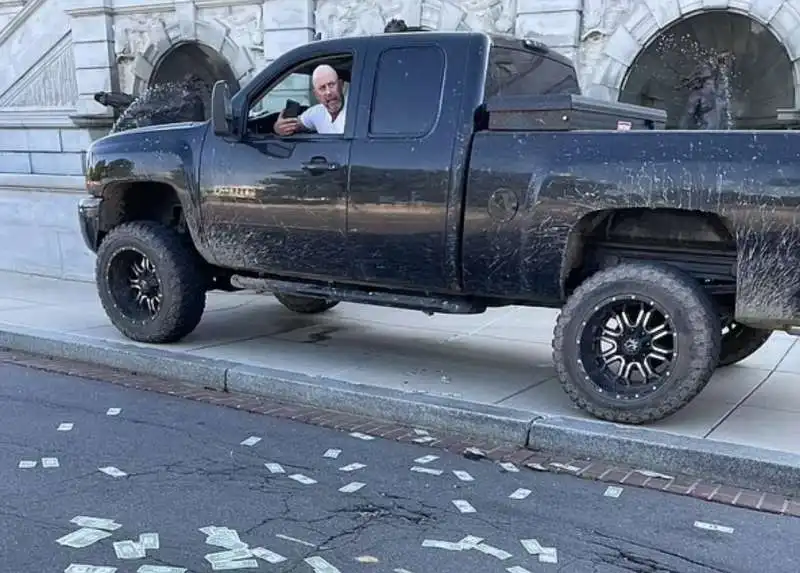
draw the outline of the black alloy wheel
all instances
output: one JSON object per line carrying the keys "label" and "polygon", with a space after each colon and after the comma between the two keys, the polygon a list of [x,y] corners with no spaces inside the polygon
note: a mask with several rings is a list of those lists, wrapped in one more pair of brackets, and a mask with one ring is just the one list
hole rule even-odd
{"label": "black alloy wheel", "polygon": [[116,304],[125,315],[134,320],[147,320],[155,318],[160,310],[163,298],[163,288],[155,267],[148,257],[143,253],[134,248],[129,247],[116,252],[108,267],[108,278],[111,296]]}
{"label": "black alloy wheel", "polygon": [[717,366],[722,331],[714,302],[693,278],[672,267],[647,263],[625,263],[599,271],[589,278],[570,295],[557,320],[553,342],[554,364],[563,389],[577,406],[597,418],[620,423],[639,424],[660,420],[680,410],[704,388]]}
{"label": "black alloy wheel", "polygon": [[630,295],[621,299],[613,299],[597,309],[587,322],[580,338],[580,357],[591,383],[595,385],[597,391],[613,396],[617,400],[636,400],[658,390],[666,381],[675,360],[678,334],[666,311],[653,300],[645,296]]}

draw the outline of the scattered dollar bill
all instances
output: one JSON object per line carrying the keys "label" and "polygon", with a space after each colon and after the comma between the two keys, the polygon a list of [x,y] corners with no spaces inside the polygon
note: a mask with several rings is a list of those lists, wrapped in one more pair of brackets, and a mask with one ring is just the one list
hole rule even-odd
{"label": "scattered dollar bill", "polygon": [[418,473],[422,473],[432,475],[438,476],[443,474],[443,470],[425,467],[415,466],[411,467],[410,471]]}
{"label": "scattered dollar bill", "polygon": [[340,573],[339,569],[335,567],[323,558],[318,556],[314,556],[303,559],[314,571],[314,573]]}
{"label": "scattered dollar bill", "polygon": [[82,564],[71,564],[66,568],[64,573],[116,573],[117,569],[116,567],[106,566],[98,566]]}
{"label": "scattered dollar bill", "polygon": [[223,570],[252,569],[259,567],[259,563],[254,559],[246,559],[244,560],[240,560],[224,561],[212,564],[212,570],[218,571]]}
{"label": "scattered dollar bill", "polygon": [[56,468],[60,466],[58,458],[54,457],[45,457],[41,459],[43,469],[44,468]]}
{"label": "scattered dollar bill", "polygon": [[512,463],[510,462],[503,462],[498,465],[505,471],[515,473],[520,471],[518,467]]}
{"label": "scattered dollar bill", "polygon": [[521,539],[520,542],[528,553],[532,555],[538,555],[542,553],[544,549],[536,539]]}
{"label": "scattered dollar bill", "polygon": [[113,466],[106,466],[108,467],[98,468],[101,472],[112,477],[122,477],[127,476],[127,473]]}
{"label": "scattered dollar bill", "polygon": [[57,431],[71,431],[74,427],[73,423],[62,423],[58,426]]}
{"label": "scattered dollar bill", "polygon": [[358,432],[353,432],[349,434],[350,436],[355,438],[367,441],[374,440],[374,436],[369,435]]}
{"label": "scattered dollar bill", "polygon": [[341,449],[329,449],[324,453],[323,457],[328,458],[334,459],[338,458],[342,451]]}
{"label": "scattered dollar bill", "polygon": [[137,573],[186,573],[187,569],[179,567],[166,566],[154,565],[142,565],[137,571]]}
{"label": "scattered dollar bill", "polygon": [[426,455],[421,457],[414,460],[415,463],[422,464],[426,464],[434,461],[440,458],[438,457],[440,456],[432,455]]}
{"label": "scattered dollar bill", "polygon": [[454,470],[453,473],[459,480],[467,482],[474,481],[474,478],[467,472],[463,470]]}
{"label": "scattered dollar bill", "polygon": [[518,500],[522,500],[528,497],[532,493],[531,490],[526,489],[522,488],[519,488],[509,495],[510,499]]}
{"label": "scattered dollar bill", "polygon": [[111,536],[111,533],[92,528],[83,527],[75,531],[56,540],[56,543],[74,548],[84,548],[100,540]]}
{"label": "scattered dollar bill", "polygon": [[616,486],[608,486],[604,493],[604,497],[619,498],[622,492],[623,492],[623,488]]}
{"label": "scattered dollar bill", "polygon": [[507,567],[507,572],[510,573],[531,573],[530,571],[520,566],[513,566],[508,568]]}
{"label": "scattered dollar bill", "polygon": [[367,467],[363,464],[359,463],[351,463],[340,468],[340,471],[350,472],[358,470]]}
{"label": "scattered dollar bill", "polygon": [[19,462],[18,467],[21,469],[28,469],[36,467],[36,466],[38,462],[34,460],[23,460]]}
{"label": "scattered dollar bill", "polygon": [[159,549],[160,545],[159,534],[157,533],[143,533],[139,535],[139,544],[146,550],[155,550]]}
{"label": "scattered dollar bill", "polygon": [[212,527],[207,529],[211,533],[207,533],[208,537],[206,541],[207,544],[226,548],[230,550],[243,549],[249,547],[240,539],[237,531],[226,527]]}
{"label": "scattered dollar bill", "polygon": [[285,557],[265,548],[260,547],[252,549],[252,554],[253,556],[264,560],[271,564],[275,564],[283,562],[287,560]]}
{"label": "scattered dollar bill", "polygon": [[431,548],[443,549],[453,551],[460,551],[464,549],[460,542],[452,542],[446,541],[425,539],[422,543],[422,547]]}
{"label": "scattered dollar bill", "polygon": [[306,485],[316,484],[317,481],[309,477],[302,474],[294,474],[289,476],[289,478],[299,483]]}
{"label": "scattered dollar bill", "polygon": [[483,543],[482,543],[475,546],[474,550],[475,549],[485,554],[495,557],[500,560],[505,560],[511,558],[513,555],[505,551]]}
{"label": "scattered dollar bill", "polygon": [[122,525],[117,523],[110,519],[104,518],[99,518],[79,515],[70,520],[70,522],[81,527],[112,531],[119,529]]}
{"label": "scattered dollar bill", "polygon": [[543,548],[543,551],[539,555],[539,563],[545,563],[556,564],[558,563],[557,556],[557,552],[556,548]]}
{"label": "scattered dollar bill", "polygon": [[253,556],[252,550],[245,548],[239,549],[212,553],[205,555],[205,559],[212,564],[227,561],[246,559]]}
{"label": "scattered dollar bill", "polygon": [[344,493],[353,493],[359,490],[365,486],[365,484],[361,482],[352,482],[340,488],[339,487],[339,492]]}
{"label": "scattered dollar bill", "polygon": [[114,550],[118,559],[137,559],[144,558],[146,555],[144,547],[139,543],[129,540],[114,542],[113,544]]}
{"label": "scattered dollar bill", "polygon": [[435,438],[431,436],[427,435],[413,439],[412,442],[423,444],[435,441]]}
{"label": "scattered dollar bill", "polygon": [[112,407],[107,410],[106,415],[111,416],[115,416],[120,414],[122,410],[119,408]]}
{"label": "scattered dollar bill", "polygon": [[283,467],[279,464],[275,463],[265,463],[265,467],[273,474],[282,473],[280,474],[285,473],[285,471]]}
{"label": "scattered dollar bill", "polygon": [[240,445],[247,446],[252,446],[256,444],[261,441],[262,438],[254,436],[251,436],[241,442]]}
{"label": "scattered dollar bill", "polygon": [[476,511],[474,507],[470,503],[465,500],[453,500],[452,502],[455,507],[462,513],[475,513]]}
{"label": "scattered dollar bill", "polygon": [[476,537],[478,536],[468,535],[459,541],[459,545],[465,550],[473,549],[479,544],[481,544],[484,540],[484,538]]}

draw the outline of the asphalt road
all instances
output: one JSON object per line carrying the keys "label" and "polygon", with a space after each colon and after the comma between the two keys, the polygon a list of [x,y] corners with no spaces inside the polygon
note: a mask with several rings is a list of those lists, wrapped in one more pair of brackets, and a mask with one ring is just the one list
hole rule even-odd
{"label": "asphalt road", "polygon": [[[0,550],[3,571],[90,573],[168,573],[213,571],[204,555],[228,551],[251,571],[342,573],[379,572],[446,573],[537,572],[602,573],[797,572],[800,561],[800,520],[749,511],[646,490],[625,488],[619,497],[606,497],[606,485],[566,476],[526,471],[509,472],[488,461],[474,461],[422,446],[356,438],[348,434],[100,382],[0,365]],[[111,521],[86,524],[85,534],[104,537],[82,548],[68,536],[81,528],[71,521],[79,515]],[[555,552],[531,555],[520,540],[534,540]],[[461,513],[453,501],[465,500],[475,512]],[[440,475],[410,471],[413,466],[442,470]],[[339,489],[356,481],[364,486],[346,494]],[[525,499],[508,498],[517,489],[531,490]],[[126,473],[116,478],[98,469],[112,467]],[[127,541],[117,546],[121,554],[146,556],[120,560],[113,543]],[[58,467],[43,467],[42,458],[57,458]],[[695,522],[719,525],[723,530],[700,529]],[[453,471],[467,471],[473,481],[462,481]],[[298,474],[316,481],[304,484],[289,477]],[[250,447],[241,443],[251,436],[262,439]],[[36,467],[19,468],[20,461],[36,461]],[[337,458],[325,457],[326,450],[341,450]],[[351,471],[341,470],[352,463],[365,465]],[[247,564],[249,551],[261,556]],[[110,569],[89,569],[80,565],[106,566]],[[108,415],[108,408],[120,408],[118,415]],[[445,548],[427,546],[449,541]]]}

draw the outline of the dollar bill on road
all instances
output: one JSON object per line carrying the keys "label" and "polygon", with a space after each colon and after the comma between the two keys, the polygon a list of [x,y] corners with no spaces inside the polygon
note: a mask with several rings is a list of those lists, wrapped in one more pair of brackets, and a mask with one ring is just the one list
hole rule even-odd
{"label": "dollar bill on road", "polygon": [[119,529],[122,525],[117,523],[110,519],[104,518],[99,518],[79,515],[70,520],[70,522],[81,527],[112,531]]}
{"label": "dollar bill on road", "polygon": [[146,550],[157,550],[160,546],[160,542],[158,533],[151,533],[143,533],[139,535],[139,544]]}
{"label": "dollar bill on road", "polygon": [[91,528],[83,527],[75,531],[56,540],[56,543],[74,548],[84,548],[100,540],[111,536],[111,533],[97,529]]}
{"label": "dollar bill on road", "polygon": [[116,554],[119,559],[137,559],[144,558],[146,555],[145,548],[140,543],[129,540],[114,542],[113,546]]}

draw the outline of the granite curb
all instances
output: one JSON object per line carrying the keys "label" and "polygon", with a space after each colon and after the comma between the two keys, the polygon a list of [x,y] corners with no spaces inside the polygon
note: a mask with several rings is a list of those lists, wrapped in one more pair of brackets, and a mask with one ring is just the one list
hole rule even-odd
{"label": "granite curb", "polygon": [[800,492],[800,455],[779,451],[671,434],[638,426],[626,426],[576,418],[562,417],[395,390],[214,359],[192,356],[158,348],[111,341],[98,341],[74,334],[32,329],[16,325],[0,324],[0,347],[23,352],[96,365],[183,382],[204,389],[260,396],[276,400],[437,430],[559,455],[607,460],[637,467],[716,479],[729,485],[773,492]]}

